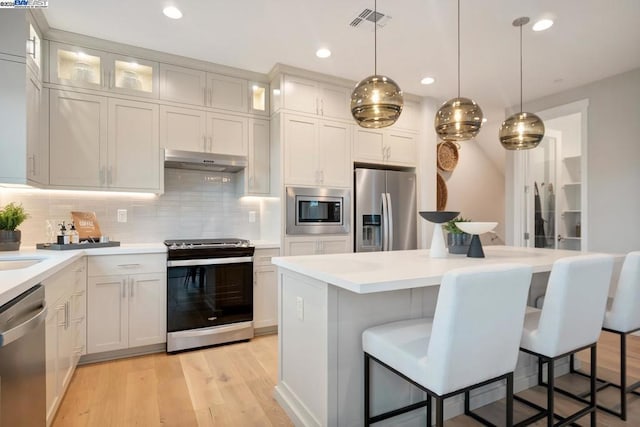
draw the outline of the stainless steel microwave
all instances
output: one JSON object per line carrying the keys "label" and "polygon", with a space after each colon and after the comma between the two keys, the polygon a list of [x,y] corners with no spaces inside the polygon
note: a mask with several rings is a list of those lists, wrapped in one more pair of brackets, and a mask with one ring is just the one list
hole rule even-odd
{"label": "stainless steel microwave", "polygon": [[346,189],[287,187],[286,224],[286,234],[290,235],[303,234],[346,234],[350,232],[351,199],[350,190]]}

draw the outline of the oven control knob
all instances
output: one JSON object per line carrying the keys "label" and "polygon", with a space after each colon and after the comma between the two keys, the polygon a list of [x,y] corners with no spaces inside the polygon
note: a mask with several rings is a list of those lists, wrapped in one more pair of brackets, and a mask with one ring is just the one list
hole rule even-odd
{"label": "oven control knob", "polygon": [[194,248],[193,244],[188,244],[188,246],[186,246],[190,249],[193,249]]}
{"label": "oven control knob", "polygon": [[170,247],[168,248],[171,249],[178,249],[178,245],[176,243],[172,243]]}
{"label": "oven control knob", "polygon": [[187,247],[188,246],[184,243],[182,243],[180,247],[182,249],[186,249]]}

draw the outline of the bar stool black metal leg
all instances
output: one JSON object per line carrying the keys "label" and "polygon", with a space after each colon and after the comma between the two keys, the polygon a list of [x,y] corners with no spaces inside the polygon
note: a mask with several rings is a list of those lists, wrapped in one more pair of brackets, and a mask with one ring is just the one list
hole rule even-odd
{"label": "bar stool black metal leg", "polygon": [[541,358],[538,358],[538,385],[542,385],[543,383],[543,372],[542,374],[543,368],[543,363]]}
{"label": "bar stool black metal leg", "polygon": [[431,427],[432,423],[432,401],[430,393],[429,395],[428,393],[426,398],[427,400],[427,424],[425,424],[429,427]]}
{"label": "bar stool black metal leg", "polygon": [[550,360],[547,364],[548,368],[547,391],[547,412],[548,410],[547,419],[547,427],[553,427],[554,423],[554,389],[555,385],[554,376],[554,361]]}
{"label": "bar stool black metal leg", "polygon": [[627,390],[627,384],[626,361],[626,334],[621,332],[620,337],[620,373],[621,371],[620,380],[620,387],[621,409],[621,419],[626,422],[627,416],[627,398],[626,394]]}
{"label": "bar stool black metal leg", "polygon": [[513,402],[514,398],[513,396],[514,382],[513,373],[509,373],[506,379],[507,380],[506,389],[506,427],[513,427]]}
{"label": "bar stool black metal leg", "polygon": [[435,397],[436,403],[436,427],[444,427],[444,399],[440,397]]}
{"label": "bar stool black metal leg", "polygon": [[595,344],[591,349],[591,357],[590,361],[591,365],[590,392],[591,405],[593,409],[590,415],[591,421],[591,427],[596,427],[597,403],[597,347]]}
{"label": "bar stool black metal leg", "polygon": [[370,359],[369,355],[365,353],[364,356],[364,392],[365,396],[364,403],[364,423],[365,427],[371,426],[369,420],[370,400]]}

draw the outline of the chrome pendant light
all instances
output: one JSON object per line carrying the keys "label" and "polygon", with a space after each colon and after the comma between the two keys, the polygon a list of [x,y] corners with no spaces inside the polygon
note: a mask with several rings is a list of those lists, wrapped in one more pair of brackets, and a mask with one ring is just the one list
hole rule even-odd
{"label": "chrome pendant light", "polygon": [[458,64],[458,88],[457,97],[449,100],[442,105],[436,114],[434,126],[437,134],[442,140],[459,142],[474,138],[479,132],[482,125],[483,114],[479,105],[469,98],[460,97],[460,0],[458,0],[457,14]]}
{"label": "chrome pendant light", "polygon": [[522,104],[523,94],[523,82],[522,35],[522,27],[529,22],[529,17],[521,17],[513,21],[512,25],[520,28],[520,112],[512,115],[503,122],[499,131],[499,139],[504,148],[508,150],[521,150],[534,148],[540,143],[544,136],[545,129],[543,121],[536,115],[532,113],[523,112]]}
{"label": "chrome pendant light", "polygon": [[377,9],[377,0],[374,0],[374,12],[373,16],[374,32],[374,74],[364,79],[357,84],[352,93],[350,106],[353,117],[360,126],[366,128],[382,128],[387,127],[395,123],[401,114],[403,107],[403,93],[399,86],[391,79],[385,76],[377,74],[377,22],[378,18]]}

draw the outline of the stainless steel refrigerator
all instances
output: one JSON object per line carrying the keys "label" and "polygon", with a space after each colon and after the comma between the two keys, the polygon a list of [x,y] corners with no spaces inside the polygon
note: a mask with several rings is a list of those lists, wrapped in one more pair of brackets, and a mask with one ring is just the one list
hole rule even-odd
{"label": "stainless steel refrigerator", "polygon": [[395,171],[357,168],[354,172],[355,204],[355,231],[354,252],[363,252],[396,250],[417,249],[417,226],[416,177],[414,173]]}

